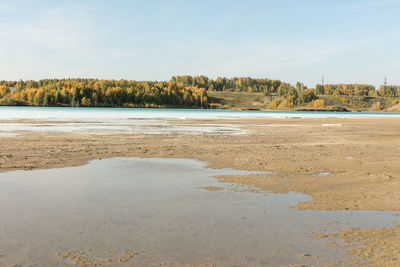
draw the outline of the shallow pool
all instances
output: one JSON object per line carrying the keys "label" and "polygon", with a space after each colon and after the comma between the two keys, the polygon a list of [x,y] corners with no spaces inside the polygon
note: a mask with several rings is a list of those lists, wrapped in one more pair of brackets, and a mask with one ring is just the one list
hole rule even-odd
{"label": "shallow pool", "polygon": [[[286,266],[290,264],[313,264],[318,266],[332,263],[344,265],[344,252],[338,247],[325,247],[325,240],[308,238],[310,234],[333,222],[343,228],[351,226],[369,227],[390,225],[400,220],[389,212],[359,211],[300,211],[293,208],[299,201],[308,201],[310,197],[296,193],[284,194],[256,193],[248,192],[247,187],[217,182],[213,175],[245,175],[252,173],[226,169],[218,170],[207,168],[205,163],[196,160],[173,159],[114,158],[92,161],[84,166],[45,170],[7,172],[0,175],[0,266],[68,266],[74,263],[82,267],[84,263],[101,266],[180,266],[206,264],[215,264],[219,266]],[[219,190],[204,190],[217,187]]]}

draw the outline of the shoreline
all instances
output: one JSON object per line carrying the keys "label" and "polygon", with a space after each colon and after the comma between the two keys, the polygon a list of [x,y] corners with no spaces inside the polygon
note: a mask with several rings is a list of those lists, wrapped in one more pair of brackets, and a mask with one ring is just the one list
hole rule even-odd
{"label": "shoreline", "polygon": [[[252,185],[263,190],[275,193],[285,193],[293,191],[313,196],[313,201],[298,204],[297,208],[304,209],[331,210],[362,210],[367,209],[400,211],[400,183],[397,179],[400,168],[395,164],[400,158],[400,150],[392,144],[400,143],[400,127],[398,118],[356,118],[340,119],[336,118],[306,119],[297,120],[273,118],[265,119],[186,120],[177,124],[188,124],[194,125],[203,123],[214,124],[229,123],[247,131],[248,134],[227,135],[215,133],[184,134],[180,133],[152,134],[120,134],[96,135],[84,133],[46,132],[33,131],[13,137],[0,137],[2,149],[0,160],[0,171],[44,169],[81,165],[92,159],[115,157],[142,157],[183,158],[197,159],[208,162],[210,168],[234,168],[252,171],[261,171],[276,172],[276,175],[233,177],[222,177],[222,181]],[[313,176],[312,174],[330,172],[327,176]]]}
{"label": "shoreline", "polygon": [[377,111],[361,110],[353,110],[342,107],[308,108],[303,106],[299,106],[292,109],[270,109],[248,108],[232,107],[234,108],[201,108],[197,107],[177,106],[153,107],[142,107],[120,106],[80,106],[58,105],[47,105],[49,106],[26,104],[14,105],[0,104],[0,107],[26,107],[49,108],[68,108],[91,109],[129,109],[136,110],[134,109],[147,110],[171,110],[175,109],[180,110],[210,110],[233,111],[252,111],[284,113],[287,112],[308,112],[312,113],[316,112],[333,113],[369,113],[384,114],[389,113],[396,114],[400,114],[400,111],[386,110]]}
{"label": "shoreline", "polygon": [[[246,131],[246,134],[197,133],[139,134],[125,134],[99,135],[83,133],[24,131],[19,136],[11,137],[0,136],[0,172],[57,168],[85,165],[91,160],[118,157],[159,158],[183,158],[200,160],[209,164],[205,167],[217,169],[232,168],[240,170],[269,172],[261,175],[227,176],[215,177],[218,181],[252,186],[264,193],[282,193],[297,192],[311,197],[311,201],[301,202],[295,207],[300,210],[353,210],[400,211],[400,147],[395,144],[400,144],[400,118],[392,117],[361,117],[357,118],[306,118],[298,119],[282,118],[183,120],[169,120],[179,125],[224,124],[232,124]],[[333,227],[319,230],[309,238],[323,238],[327,245],[342,247],[347,255],[352,256],[349,260],[352,264],[370,263],[374,266],[397,264],[398,244],[400,244],[399,226],[363,229],[351,227],[338,231]]]}

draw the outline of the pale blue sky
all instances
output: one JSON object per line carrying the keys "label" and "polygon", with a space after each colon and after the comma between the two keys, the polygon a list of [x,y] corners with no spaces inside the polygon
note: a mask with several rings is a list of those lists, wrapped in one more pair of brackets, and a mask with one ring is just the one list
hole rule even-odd
{"label": "pale blue sky", "polygon": [[114,1],[90,0],[71,1],[43,0],[0,0],[0,80],[32,79],[74,77],[87,77],[111,79],[166,80],[172,76],[185,74],[196,75],[203,74],[213,78],[220,76],[245,76],[274,78],[290,82],[302,81],[311,87],[325,76],[326,83],[370,83],[379,86],[387,74],[389,83],[400,84],[400,0],[277,0],[273,1],[203,0]]}

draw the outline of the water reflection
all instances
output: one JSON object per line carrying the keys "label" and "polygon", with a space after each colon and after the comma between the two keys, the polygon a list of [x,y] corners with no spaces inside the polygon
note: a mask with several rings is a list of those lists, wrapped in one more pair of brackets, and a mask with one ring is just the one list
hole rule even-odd
{"label": "water reflection", "polygon": [[[240,192],[225,189],[238,185],[219,183],[213,176],[220,175],[245,175],[250,173],[241,171],[208,169],[201,161],[182,159],[158,159],[115,158],[93,161],[84,166],[58,169],[30,171],[18,171],[0,174],[0,266],[22,265],[35,266],[64,266],[72,263],[73,259],[84,262],[91,261],[107,266],[159,266],[165,262],[178,267],[180,263],[191,264],[213,263],[219,266],[286,266],[290,264],[307,264],[338,263],[344,256],[340,248],[324,247],[323,240],[307,238],[309,234],[324,224],[334,222],[353,226],[368,227],[389,225],[397,219],[389,212],[355,211],[301,211],[291,208],[301,201],[311,200],[308,196],[295,193],[279,194]],[[123,256],[129,263],[103,262]],[[220,187],[222,191],[203,190],[204,187]]]}

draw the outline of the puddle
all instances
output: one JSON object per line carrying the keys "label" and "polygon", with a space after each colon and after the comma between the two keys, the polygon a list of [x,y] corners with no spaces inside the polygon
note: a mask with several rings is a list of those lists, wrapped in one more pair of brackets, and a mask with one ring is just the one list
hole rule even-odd
{"label": "puddle", "polygon": [[342,124],[322,124],[322,126],[329,127],[342,127]]}
{"label": "puddle", "polygon": [[333,174],[330,172],[320,172],[322,173],[312,174],[310,175],[312,176],[327,176]]}
{"label": "puddle", "polygon": [[[311,200],[308,196],[292,192],[288,194],[250,193],[251,187],[220,183],[212,176],[223,175],[246,175],[254,172],[237,171],[228,169],[218,170],[207,168],[205,163],[196,160],[176,159],[113,158],[93,161],[83,166],[58,169],[11,172],[0,174],[0,266],[71,266],[74,259],[79,266],[90,262],[107,266],[182,266],[186,264],[215,264],[219,266],[286,266],[290,264],[315,265],[339,264],[343,267],[344,252],[339,248],[324,246],[325,240],[307,238],[311,233],[318,230],[324,225],[334,222],[346,228],[350,226],[371,227],[391,225],[400,220],[393,212],[357,211],[300,211],[293,208],[298,202]],[[118,262],[120,258],[127,262]]]}
{"label": "puddle", "polygon": [[332,172],[321,172],[319,173],[314,173],[306,174],[294,175],[290,175],[284,176],[287,178],[304,177],[311,176],[315,177],[326,176],[333,174]]}

